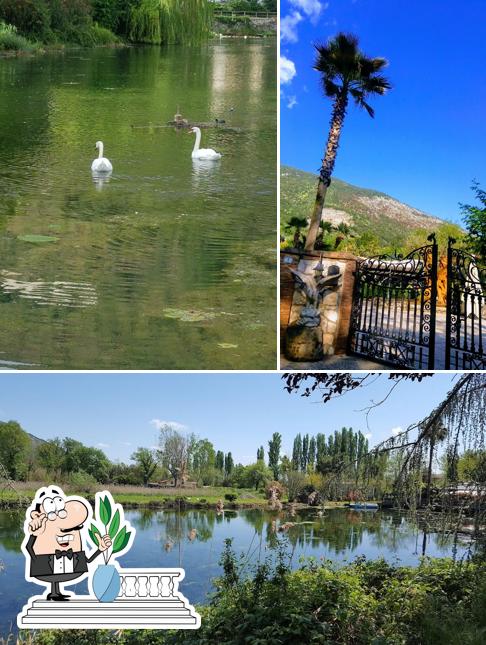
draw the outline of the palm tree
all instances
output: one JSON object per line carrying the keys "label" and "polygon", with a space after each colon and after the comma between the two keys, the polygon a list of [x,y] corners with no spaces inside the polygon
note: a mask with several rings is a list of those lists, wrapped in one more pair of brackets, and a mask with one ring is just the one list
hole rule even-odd
{"label": "palm tree", "polygon": [[294,215],[285,226],[285,230],[290,231],[294,230],[293,243],[293,247],[298,248],[300,244],[301,236],[301,229],[306,228],[307,226],[307,218],[300,218]]}
{"label": "palm tree", "polygon": [[348,105],[350,95],[358,107],[364,108],[372,118],[375,110],[366,102],[370,96],[384,94],[391,86],[388,80],[379,72],[388,64],[385,58],[370,58],[359,50],[357,37],[350,34],[340,33],[326,44],[315,45],[317,53],[314,69],[320,73],[324,94],[333,101],[331,122],[324,159],[321,167],[314,209],[306,242],[306,250],[313,250],[318,232],[323,210],[326,192],[331,182],[331,176],[333,172],[342,128]]}
{"label": "palm tree", "polygon": [[336,236],[334,249],[335,251],[344,240],[351,236],[351,230],[350,226],[343,222],[340,222],[336,228],[337,234]]}

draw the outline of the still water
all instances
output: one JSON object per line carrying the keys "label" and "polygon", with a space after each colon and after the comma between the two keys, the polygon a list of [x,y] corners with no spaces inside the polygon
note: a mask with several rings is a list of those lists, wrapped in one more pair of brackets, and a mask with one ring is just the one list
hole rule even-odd
{"label": "still water", "polygon": [[[329,559],[338,563],[344,563],[362,554],[370,559],[385,557],[389,562],[415,566],[422,555],[423,532],[403,514],[391,511],[363,512],[335,509],[326,512],[323,517],[318,517],[315,511],[305,511],[292,519],[296,524],[283,539],[281,533],[272,533],[272,521],[276,520],[277,524],[290,520],[288,516],[257,510],[226,511],[220,515],[213,511],[201,511],[193,510],[180,513],[173,511],[134,510],[126,512],[126,516],[137,531],[135,542],[129,553],[119,560],[123,567],[163,567],[182,566],[187,573],[180,589],[192,603],[203,603],[212,589],[212,580],[221,573],[219,562],[226,538],[233,538],[233,547],[237,554],[244,554],[248,563],[255,563],[269,557],[273,558],[278,540],[287,539],[293,567],[300,567],[300,559],[311,557]],[[15,624],[16,615],[30,595],[38,594],[41,588],[24,580],[25,559],[21,552],[23,513],[0,512],[0,560],[4,568],[0,575],[0,634],[8,632]],[[452,538],[429,533],[427,540],[426,555],[434,557],[456,556],[463,557],[470,545],[460,541],[454,546]],[[86,594],[85,582],[69,588]],[[187,535],[196,528],[197,536],[191,541]]]}
{"label": "still water", "polygon": [[[118,49],[73,50],[30,58],[0,59],[0,365],[39,368],[274,369],[276,362],[276,42],[231,40],[190,48],[129,47]],[[178,110],[192,122],[204,123],[201,146],[213,148],[224,155],[219,162],[192,162],[193,134],[166,125]],[[102,140],[114,168],[110,181],[93,180],[90,170],[97,140]]]}

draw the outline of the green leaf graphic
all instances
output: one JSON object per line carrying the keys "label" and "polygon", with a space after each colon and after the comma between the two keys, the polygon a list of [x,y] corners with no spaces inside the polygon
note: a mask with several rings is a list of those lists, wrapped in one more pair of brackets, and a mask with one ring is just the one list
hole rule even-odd
{"label": "green leaf graphic", "polygon": [[102,523],[106,526],[109,522],[111,518],[111,505],[109,500],[107,496],[105,498],[100,500],[99,511],[100,509],[100,518]]}
{"label": "green leaf graphic", "polygon": [[113,542],[113,547],[112,552],[115,553],[119,552],[123,547],[122,546],[124,540],[126,535],[126,527],[124,526],[116,536]]}
{"label": "green leaf graphic", "polygon": [[117,509],[114,515],[110,525],[108,533],[109,533],[111,539],[113,540],[117,533],[119,528],[120,522],[120,514],[118,509]]}
{"label": "green leaf graphic", "polygon": [[91,540],[95,546],[99,546],[98,535],[101,537],[101,535],[99,531],[95,525],[91,524],[90,528],[88,530],[89,535]]}
{"label": "green leaf graphic", "polygon": [[129,541],[131,533],[130,532],[126,532],[121,543],[117,546],[116,551],[114,548],[113,551],[114,553],[122,551],[127,545]]}

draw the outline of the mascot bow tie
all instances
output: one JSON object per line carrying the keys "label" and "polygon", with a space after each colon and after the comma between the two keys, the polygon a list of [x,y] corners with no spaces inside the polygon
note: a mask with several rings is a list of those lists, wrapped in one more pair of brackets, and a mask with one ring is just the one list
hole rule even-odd
{"label": "mascot bow tie", "polygon": [[74,558],[73,557],[73,551],[71,548],[66,551],[62,551],[57,549],[55,551],[55,555],[56,559],[60,559],[62,557],[67,557],[70,559]]}

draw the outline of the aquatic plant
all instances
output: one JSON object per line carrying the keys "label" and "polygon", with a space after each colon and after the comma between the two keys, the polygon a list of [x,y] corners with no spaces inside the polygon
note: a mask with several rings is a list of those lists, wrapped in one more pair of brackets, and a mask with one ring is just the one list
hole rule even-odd
{"label": "aquatic plant", "polygon": [[129,37],[131,41],[153,44],[194,44],[202,41],[210,33],[212,14],[212,9],[208,0],[143,0],[131,9],[129,20]]}

